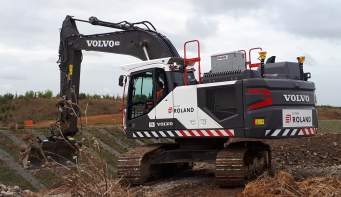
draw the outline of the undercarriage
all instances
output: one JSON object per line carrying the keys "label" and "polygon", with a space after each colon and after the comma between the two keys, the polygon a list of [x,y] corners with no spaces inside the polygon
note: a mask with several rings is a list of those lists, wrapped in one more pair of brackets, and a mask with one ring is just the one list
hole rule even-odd
{"label": "undercarriage", "polygon": [[[124,154],[119,159],[117,169],[118,176],[122,177],[129,183],[133,185],[143,184],[149,178],[157,178],[163,175],[193,168],[193,162],[216,162],[216,167],[215,172],[216,182],[219,187],[231,187],[244,186],[247,181],[255,178],[271,167],[270,147],[266,144],[261,142],[248,142],[244,141],[232,143],[225,147],[223,143],[207,143],[207,138],[205,143],[196,143],[190,142],[186,143],[178,139],[176,143],[165,144],[161,143],[142,146]],[[208,141],[212,142],[215,140],[211,139]],[[222,142],[222,139],[217,140]]]}

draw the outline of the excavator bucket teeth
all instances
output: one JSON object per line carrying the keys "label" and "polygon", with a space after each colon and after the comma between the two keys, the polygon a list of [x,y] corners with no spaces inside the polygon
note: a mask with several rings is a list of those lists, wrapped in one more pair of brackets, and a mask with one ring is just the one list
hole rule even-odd
{"label": "excavator bucket teeth", "polygon": [[38,139],[41,139],[38,147],[34,146],[30,149],[29,153],[24,160],[24,167],[29,170],[34,170],[48,168],[52,169],[61,168],[72,168],[76,167],[76,161],[74,156],[77,156],[78,152],[78,148],[76,148],[76,142],[81,147],[81,141],[71,140],[50,141],[44,136],[38,136]]}

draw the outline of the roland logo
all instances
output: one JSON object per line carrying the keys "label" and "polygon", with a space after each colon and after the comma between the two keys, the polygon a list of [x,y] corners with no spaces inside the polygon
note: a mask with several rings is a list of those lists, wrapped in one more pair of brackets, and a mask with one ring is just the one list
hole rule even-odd
{"label": "roland logo", "polygon": [[120,42],[119,41],[107,40],[86,40],[88,47],[110,47],[119,46],[120,44]]}
{"label": "roland logo", "polygon": [[297,95],[287,94],[283,94],[284,97],[286,102],[292,101],[297,102],[304,101],[302,102],[306,101],[304,102],[309,102],[310,99],[308,95]]}

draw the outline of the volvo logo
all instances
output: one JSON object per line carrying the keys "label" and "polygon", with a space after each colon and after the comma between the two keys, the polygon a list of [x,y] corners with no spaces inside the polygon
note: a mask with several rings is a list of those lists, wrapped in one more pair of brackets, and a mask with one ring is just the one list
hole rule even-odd
{"label": "volvo logo", "polygon": [[90,46],[97,47],[110,47],[119,46],[120,44],[120,42],[119,41],[107,40],[86,40],[88,47],[92,47]]}
{"label": "volvo logo", "polygon": [[308,95],[297,95],[283,94],[284,97],[286,102],[291,101],[295,101],[299,102],[300,101],[304,101],[309,102],[309,98],[310,99]]}

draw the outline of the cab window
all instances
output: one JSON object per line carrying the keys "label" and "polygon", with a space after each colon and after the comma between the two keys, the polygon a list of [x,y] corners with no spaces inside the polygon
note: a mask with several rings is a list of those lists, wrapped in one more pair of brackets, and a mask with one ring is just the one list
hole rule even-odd
{"label": "cab window", "polygon": [[[184,73],[176,72],[172,72],[174,84],[174,88],[178,86],[183,86],[185,83],[184,77]],[[193,79],[195,79],[194,73],[192,72],[187,72],[187,83],[188,83]]]}
{"label": "cab window", "polygon": [[157,68],[156,73],[156,77],[157,85],[156,83],[157,88],[156,86],[157,92],[157,102],[160,102],[168,93],[167,82],[165,74],[163,70],[158,70]]}
{"label": "cab window", "polygon": [[140,116],[146,114],[154,107],[153,100],[153,71],[144,71],[146,72],[141,72],[133,75],[132,77],[131,75],[131,80],[130,84],[131,86],[129,94],[128,109],[128,119],[130,120]]}

